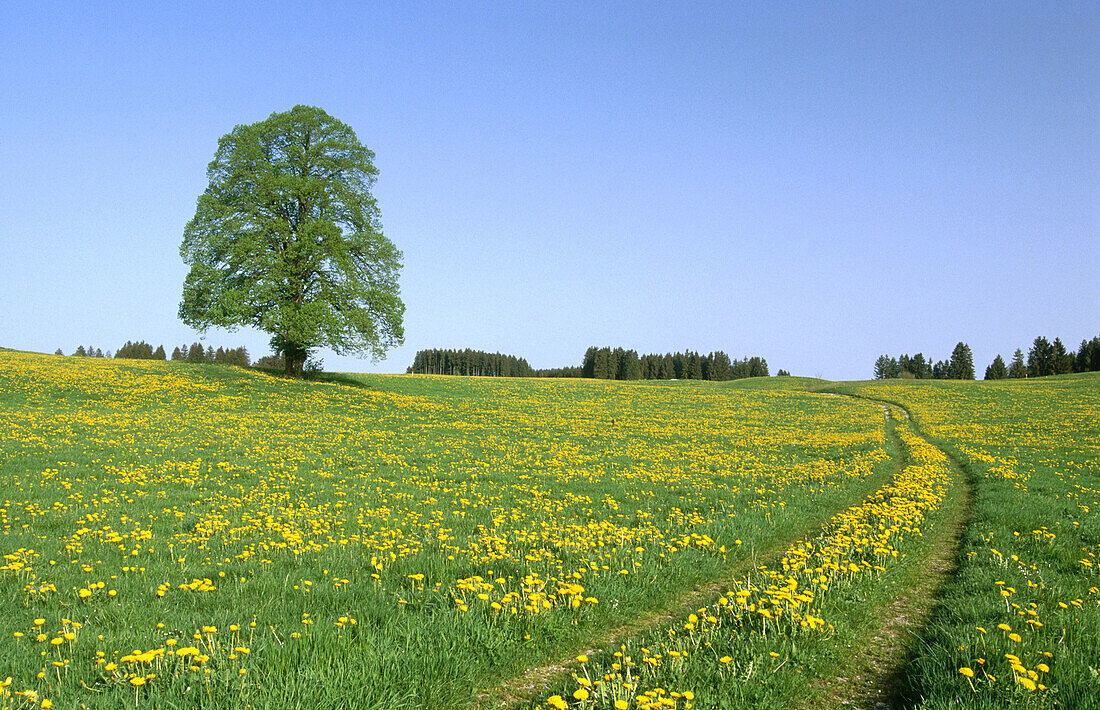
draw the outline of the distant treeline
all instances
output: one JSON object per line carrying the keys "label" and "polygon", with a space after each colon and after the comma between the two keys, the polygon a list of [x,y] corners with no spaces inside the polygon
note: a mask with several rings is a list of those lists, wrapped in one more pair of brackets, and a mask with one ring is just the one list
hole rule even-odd
{"label": "distant treeline", "polygon": [[430,349],[417,352],[412,366],[407,369],[408,374],[437,374],[469,376],[516,377],[532,377],[537,375],[525,359],[499,353],[492,353],[467,349],[456,350]]}
{"label": "distant treeline", "polygon": [[926,379],[952,379],[971,380],[975,379],[972,351],[967,344],[960,342],[955,347],[949,359],[945,361],[935,361],[928,359],[921,353],[911,356],[903,354],[896,358],[888,355],[881,355],[875,363],[874,374],[875,379],[905,378]]}
{"label": "distant treeline", "polygon": [[1057,336],[1052,343],[1046,337],[1040,336],[1035,339],[1028,353],[1026,364],[1022,350],[1018,348],[1015,352],[1011,363],[1007,365],[999,353],[987,368],[985,374],[986,380],[1013,378],[1033,377],[1081,372],[1100,371],[1100,335],[1090,340],[1082,340],[1076,354],[1069,351]]}
{"label": "distant treeline", "polygon": [[474,350],[422,350],[415,355],[413,365],[406,370],[411,374],[433,374],[516,377],[562,377],[622,380],[663,379],[728,380],[749,377],[763,377],[769,374],[767,361],[760,357],[732,360],[723,352],[719,351],[704,355],[691,351],[679,353],[640,355],[634,350],[590,347],[587,351],[580,366],[535,370],[523,358]]}
{"label": "distant treeline", "polygon": [[747,357],[743,360],[732,360],[725,352],[717,351],[705,355],[689,350],[675,353],[639,355],[635,350],[589,347],[586,353],[578,376],[597,379],[626,380],[646,379],[651,380],[686,379],[722,381],[752,377],[765,377],[769,375],[767,361],[760,357]]}
{"label": "distant treeline", "polygon": [[[182,361],[194,363],[221,364],[248,367],[252,365],[247,349],[243,346],[231,349],[220,347],[216,349],[210,346],[205,347],[196,342],[189,346],[185,345],[174,348],[170,358],[174,361]],[[79,346],[72,355],[79,357],[101,357],[122,359],[168,360],[163,344],[154,349],[152,345],[144,341],[134,342],[128,341],[112,355],[110,349],[105,354],[98,348]],[[256,367],[281,367],[281,359],[267,356],[254,363]],[[54,354],[63,355],[63,351],[59,348]]]}
{"label": "distant treeline", "polygon": [[[1026,357],[1019,347],[1015,352],[1011,362],[1007,364],[999,353],[987,368],[984,376],[985,380],[1033,377],[1079,372],[1100,371],[1100,335],[1090,340],[1082,340],[1076,354],[1068,350],[1058,337],[1052,342],[1045,337],[1036,337]],[[895,357],[883,355],[875,362],[875,379],[900,378],[933,379],[976,379],[970,347],[960,341],[955,348],[949,360],[934,362],[921,353],[911,356],[905,354]]]}
{"label": "distant treeline", "polygon": [[242,346],[234,349],[225,349],[220,347],[215,350],[211,346],[207,346],[205,351],[200,343],[194,343],[189,346],[174,347],[171,358],[175,361],[182,361],[198,363],[235,365],[241,367],[247,367],[251,365],[250,358],[246,348]]}

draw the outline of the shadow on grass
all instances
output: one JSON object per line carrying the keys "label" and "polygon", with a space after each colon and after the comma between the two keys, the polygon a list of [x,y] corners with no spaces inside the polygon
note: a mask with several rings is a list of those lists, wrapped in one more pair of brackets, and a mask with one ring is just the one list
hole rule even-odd
{"label": "shadow on grass", "polygon": [[340,373],[331,373],[322,372],[311,375],[308,381],[322,382],[364,389],[372,390],[377,389],[370,385],[353,377]]}
{"label": "shadow on grass", "polygon": [[345,373],[314,372],[298,376],[287,376],[282,368],[252,367],[251,370],[289,382],[312,382],[325,383],[374,391],[379,388]]}

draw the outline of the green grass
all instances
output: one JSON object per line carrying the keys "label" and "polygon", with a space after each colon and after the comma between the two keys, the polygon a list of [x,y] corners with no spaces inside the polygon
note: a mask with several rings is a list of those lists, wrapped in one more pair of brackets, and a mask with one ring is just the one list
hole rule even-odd
{"label": "green grass", "polygon": [[136,701],[169,706],[463,707],[477,691],[532,665],[554,659],[727,573],[779,537],[818,523],[823,511],[841,506],[885,460],[881,415],[875,407],[762,383],[627,383],[343,375],[315,383],[286,381],[233,368],[4,353],[0,358],[0,536],[0,599],[9,613],[0,618],[0,678],[13,676],[11,691],[33,691],[59,707],[116,707]]}
{"label": "green grass", "polygon": [[668,623],[657,625],[626,641],[613,645],[576,667],[570,679],[561,679],[532,706],[552,708],[559,698],[580,709],[585,704],[573,700],[589,679],[605,678],[603,685],[590,691],[600,707],[612,707],[615,700],[624,700],[639,708],[675,707],[716,708],[789,708],[812,698],[817,687],[847,661],[846,656],[859,648],[868,632],[880,626],[882,609],[907,589],[922,572],[923,559],[934,552],[958,513],[960,481],[941,455],[894,418],[888,424],[902,435],[891,449],[897,462],[892,479],[826,523],[823,528],[787,545],[785,551],[729,580],[720,597]]}
{"label": "green grass", "polygon": [[[13,677],[0,696],[0,707],[30,707],[25,690],[60,706],[459,708],[532,666],[551,664],[625,628],[632,661],[653,669],[632,692],[631,708],[670,697],[677,707],[784,707],[814,700],[804,684],[827,680],[876,627],[892,600],[906,593],[958,499],[957,477],[940,482],[932,441],[956,457],[974,489],[958,574],[949,580],[913,653],[905,701],[930,707],[1084,707],[1100,704],[1099,519],[1100,376],[1089,375],[994,383],[882,382],[831,384],[809,378],[762,378],[724,383],[497,379],[329,374],[307,383],[217,366],[57,357],[5,351],[0,352],[0,587],[0,678]],[[748,591],[757,608],[776,608],[776,591],[791,578],[814,597],[769,623],[757,610],[711,613],[721,624],[676,617],[645,624],[678,607],[692,590]],[[615,646],[572,670],[609,675],[600,707],[610,707]],[[851,524],[868,540],[891,528],[889,560],[878,544],[828,541]],[[835,393],[895,402],[911,412],[914,426],[884,418],[879,404]],[[578,682],[566,678],[537,696],[565,695],[574,709],[592,704],[571,698]],[[807,609],[825,624],[809,630],[798,622]],[[845,574],[831,567],[843,556],[860,568]],[[891,444],[886,428],[897,424],[905,444]],[[1028,670],[1046,688],[1027,689]],[[1024,671],[1014,671],[1005,654],[1016,654]],[[846,518],[832,515],[865,498]]]}
{"label": "green grass", "polygon": [[[903,403],[928,433],[963,464],[975,489],[971,523],[964,538],[960,571],[946,588],[936,616],[923,636],[911,677],[908,700],[923,707],[1092,707],[1100,704],[1100,578],[1097,574],[1100,550],[1100,474],[1100,376],[1094,373],[1029,380],[973,383],[922,382],[865,384],[851,389],[856,393]],[[1024,671],[1014,670],[1006,654],[1015,655]],[[970,683],[958,669],[971,668],[976,674]],[[1031,691],[1023,678],[1037,685]],[[996,628],[1003,622],[1011,631]]]}

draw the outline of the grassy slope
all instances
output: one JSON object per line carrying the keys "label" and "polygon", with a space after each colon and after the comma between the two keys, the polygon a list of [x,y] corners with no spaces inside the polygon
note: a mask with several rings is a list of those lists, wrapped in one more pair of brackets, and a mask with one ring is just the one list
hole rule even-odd
{"label": "grassy slope", "polygon": [[[873,407],[792,391],[795,382],[691,383],[615,383],[337,375],[338,384],[289,382],[228,368],[4,353],[0,368],[0,529],[0,598],[11,613],[0,619],[0,675],[57,703],[114,706],[128,698],[180,705],[461,706],[479,686],[531,663],[554,659],[583,641],[662,606],[751,556],[766,540],[798,530],[849,494],[881,457],[879,415]],[[149,660],[123,660],[134,649],[161,652]],[[172,655],[190,643],[205,660]],[[493,610],[490,601],[519,607],[516,615]],[[584,587],[574,608],[565,583]],[[154,673],[141,687],[130,681]]]}
{"label": "grassy slope", "polygon": [[[961,570],[945,590],[939,611],[924,635],[906,700],[929,707],[1002,707],[1009,703],[1037,707],[1091,707],[1100,705],[1100,580],[1096,572],[1100,550],[1100,521],[1094,512],[1100,503],[1100,416],[1100,374],[1092,373],[1030,380],[972,383],[943,382],[867,383],[849,388],[856,392],[904,403],[928,432],[962,462],[975,487],[972,521],[964,539]],[[969,681],[958,669],[972,668],[975,677]]]}
{"label": "grassy slope", "polygon": [[[591,692],[600,709],[625,698],[639,707],[712,708],[789,708],[809,702],[817,707],[833,707],[851,696],[847,687],[835,688],[833,675],[851,670],[851,655],[867,653],[868,635],[882,626],[882,611],[917,586],[927,557],[937,553],[954,529],[960,501],[958,477],[945,467],[942,454],[927,445],[894,416],[888,424],[899,430],[892,479],[877,482],[882,486],[821,527],[783,545],[781,553],[758,562],[764,565],[727,580],[723,597],[670,621],[650,628],[576,667],[572,680],[562,679],[541,695],[551,707],[558,696],[575,708],[587,707],[584,702],[571,700],[587,679],[605,678],[605,682]],[[882,554],[884,546],[898,551],[898,555]],[[788,594],[810,595],[793,601]]]}
{"label": "grassy slope", "polygon": [[[333,375],[329,384],[287,382],[227,368],[37,356],[5,350],[0,389],[0,481],[3,485],[0,594],[13,613],[0,620],[0,673],[59,701],[112,704],[134,692],[166,704],[326,703],[384,707],[460,705],[479,684],[576,647],[586,639],[653,610],[739,565],[768,539],[794,532],[853,489],[837,476],[775,484],[782,466],[853,455],[861,446],[846,438],[874,408],[855,406],[846,420],[828,415],[841,401],[799,393],[828,384],[808,378],[763,378],[725,383],[603,383]],[[962,461],[976,489],[972,523],[964,539],[964,562],[925,633],[906,699],[932,707],[1083,706],[1100,703],[1100,624],[1096,568],[1100,537],[1096,515],[1100,376],[1090,374],[1001,383],[901,382],[846,383],[829,388],[903,403],[927,432]],[[553,612],[519,626],[493,622],[492,613],[459,614],[452,605],[455,578],[494,570],[513,590],[525,565],[514,535],[538,529],[543,538],[542,576],[557,579],[583,569],[586,592],[600,599],[577,614]],[[144,666],[133,663],[107,673],[106,663],[133,648],[152,648],[174,637],[182,643],[207,624],[220,627],[195,642],[210,654],[205,697],[168,678],[187,669],[156,667],[161,680],[135,688],[120,673]],[[624,534],[647,534],[644,556],[584,528],[583,521],[608,521]],[[763,472],[766,494],[748,495],[735,463],[748,458]],[[852,612],[878,609],[906,576],[899,573]],[[606,562],[628,562],[643,586],[598,569]],[[703,532],[715,545],[704,549],[670,542],[686,531]],[[489,528],[517,549],[486,556]],[[179,583],[211,578],[211,593],[183,591]],[[736,536],[747,544],[720,556],[713,547]],[[566,498],[566,505],[532,508],[531,497]],[[639,524],[639,512],[659,510],[666,519]],[[493,511],[519,514],[522,524],[506,526]],[[341,535],[358,536],[355,556],[339,541]],[[531,527],[541,514],[565,525]],[[233,644],[246,644],[251,653],[231,659]],[[716,490],[702,490],[699,480],[727,481]],[[577,535],[582,544],[570,549],[562,534]],[[853,633],[874,621],[853,617]],[[665,480],[653,474],[669,467],[679,473]],[[957,670],[975,668],[973,686]],[[245,511],[263,512],[251,529]],[[617,507],[597,504],[609,490]],[[818,436],[821,425],[835,428],[836,436]],[[446,524],[421,512],[441,510]],[[82,680],[103,696],[80,691]],[[427,572],[423,585],[407,576]]]}

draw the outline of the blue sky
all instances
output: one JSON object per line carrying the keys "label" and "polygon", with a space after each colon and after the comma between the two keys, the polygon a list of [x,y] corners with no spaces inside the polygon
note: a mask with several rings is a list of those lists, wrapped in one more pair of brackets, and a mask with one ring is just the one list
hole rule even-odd
{"label": "blue sky", "polygon": [[[378,363],[321,352],[327,370],[403,372],[419,348],[466,347],[524,356],[535,368],[578,364],[589,345],[623,346],[647,353],[687,349],[765,356],[772,369],[836,379],[870,378],[878,354],[908,352],[945,360],[960,339],[971,345],[980,375],[993,356],[1027,348],[1035,335],[1060,336],[1071,347],[1100,333],[1100,9],[1097,3],[379,3],[6,3],[0,11],[0,346],[49,352],[90,344],[112,351],[127,340],[183,345],[199,337],[175,317],[186,269],[177,251],[220,135],[298,104],[317,105],[351,126],[375,154],[384,233],[405,253],[406,344]],[[210,330],[203,342],[267,353],[266,334]]]}

